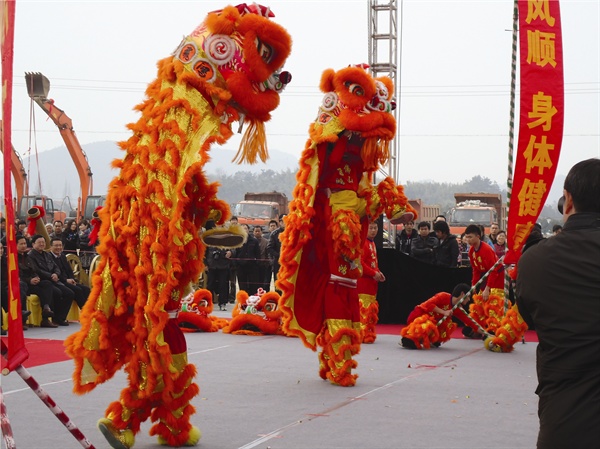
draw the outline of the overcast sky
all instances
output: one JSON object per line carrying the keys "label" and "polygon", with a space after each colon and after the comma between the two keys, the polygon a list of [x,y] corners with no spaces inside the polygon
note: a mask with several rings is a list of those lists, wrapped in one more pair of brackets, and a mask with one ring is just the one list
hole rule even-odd
{"label": "overcast sky", "polygon": [[[399,3],[400,47],[399,149],[400,182],[427,180],[461,182],[478,174],[504,185],[507,175],[512,14],[513,1],[450,1],[405,0]],[[144,87],[156,77],[156,61],[172,53],[182,38],[203,21],[206,13],[229,4],[221,1],[17,1],[16,13],[13,110],[13,144],[22,157],[63,145],[59,132],[37,105],[32,109],[23,78],[25,71],[41,72],[51,80],[50,98],[71,117],[81,145],[104,140],[124,140],[130,137],[124,125],[138,119],[132,108],[143,100]],[[259,2],[272,8],[276,19],[293,37],[293,50],[285,67],[294,77],[267,127],[269,147],[299,156],[306,140],[309,123],[314,120],[322,97],[317,88],[322,70],[368,61],[368,1],[265,1]],[[565,133],[558,172],[564,175],[575,162],[600,155],[600,132],[599,1],[562,0],[561,5],[565,83]],[[224,147],[236,149],[240,138],[235,135]],[[31,111],[34,115],[34,126],[30,126]]]}

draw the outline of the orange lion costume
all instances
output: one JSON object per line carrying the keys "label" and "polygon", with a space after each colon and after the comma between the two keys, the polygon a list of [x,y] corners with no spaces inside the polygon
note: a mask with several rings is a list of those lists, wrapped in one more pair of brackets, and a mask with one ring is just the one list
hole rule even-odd
{"label": "orange lion costume", "polygon": [[309,139],[301,156],[297,182],[284,231],[280,238],[282,242],[278,287],[282,292],[281,305],[284,316],[284,330],[286,334],[300,337],[305,345],[315,351],[319,345],[320,376],[334,384],[345,386],[354,386],[357,376],[350,371],[358,365],[352,356],[360,351],[361,334],[359,302],[356,284],[362,272],[361,256],[368,223],[383,213],[395,224],[414,218],[416,213],[409,205],[401,187],[388,177],[376,186],[372,186],[372,174],[389,157],[389,143],[395,135],[396,122],[392,112],[395,106],[391,99],[394,90],[392,81],[387,77],[373,78],[363,64],[336,71],[329,69],[323,73],[320,86],[325,95],[316,120],[309,128]]}
{"label": "orange lion costume", "polygon": [[242,290],[237,292],[236,299],[236,305],[232,311],[232,318],[228,325],[223,328],[223,332],[240,335],[283,335],[281,328],[282,313],[279,307],[280,295],[275,291],[266,292],[260,287],[256,294],[249,296],[247,292]]}
{"label": "orange lion costume", "polygon": [[251,162],[267,158],[264,123],[279,103],[279,93],[291,79],[289,73],[280,71],[290,52],[291,40],[285,29],[269,20],[273,15],[267,6],[241,4],[209,13],[204,22],[183,40],[173,55],[159,61],[157,79],[148,86],[145,100],[137,108],[141,115],[137,123],[128,125],[133,135],[119,146],[126,152],[124,158],[113,163],[121,172],[110,184],[105,205],[100,212],[100,263],[93,276],[92,292],[81,314],[81,329],[66,340],[66,350],[75,362],[74,391],[81,395],[110,379],[123,366],[128,374],[128,386],[122,390],[120,399],[110,404],[98,426],[113,448],[130,449],[141,424],[149,418],[154,422],[149,434],[158,436],[159,443],[174,447],[196,445],[201,432],[189,422],[195,410],[190,401],[200,392],[193,380],[196,366],[188,363],[185,339],[176,322],[181,300],[202,271],[205,246],[198,233],[209,217],[222,224],[230,213],[227,204],[216,197],[218,184],[209,184],[203,172],[211,145],[224,143],[231,137],[233,121],[248,125],[236,159]]}
{"label": "orange lion costume", "polygon": [[187,296],[181,301],[181,307],[177,319],[178,325],[183,332],[216,332],[224,327],[228,324],[227,320],[211,315],[214,306],[211,291],[204,289],[197,289],[194,293]]}

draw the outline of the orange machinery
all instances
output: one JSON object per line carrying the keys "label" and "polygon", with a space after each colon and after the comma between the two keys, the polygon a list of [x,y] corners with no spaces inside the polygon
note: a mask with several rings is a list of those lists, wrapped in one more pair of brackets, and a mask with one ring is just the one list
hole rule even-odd
{"label": "orange machinery", "polygon": [[82,218],[91,219],[93,211],[99,206],[103,205],[105,197],[103,196],[93,195],[93,174],[86,155],[79,143],[72,125],[72,120],[68,117],[66,113],[55,105],[53,100],[47,97],[50,87],[50,83],[47,77],[38,72],[25,73],[25,77],[28,93],[31,99],[37,103],[57,126],[78,172],[81,188],[81,196],[78,200],[77,213],[77,221],[81,220]]}

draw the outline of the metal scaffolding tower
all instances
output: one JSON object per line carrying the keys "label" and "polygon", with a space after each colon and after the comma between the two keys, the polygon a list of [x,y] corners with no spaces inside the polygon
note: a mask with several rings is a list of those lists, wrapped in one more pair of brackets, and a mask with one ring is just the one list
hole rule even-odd
{"label": "metal scaffolding tower", "polygon": [[[398,124],[398,111],[400,103],[398,94],[399,90],[398,73],[399,68],[398,63],[398,8],[396,0],[369,0],[369,65],[374,76],[389,76],[394,83],[395,89],[393,97],[397,105],[394,115]],[[391,177],[399,183],[398,160],[398,126],[396,136],[390,144],[390,156],[387,166],[380,169],[381,175]]]}

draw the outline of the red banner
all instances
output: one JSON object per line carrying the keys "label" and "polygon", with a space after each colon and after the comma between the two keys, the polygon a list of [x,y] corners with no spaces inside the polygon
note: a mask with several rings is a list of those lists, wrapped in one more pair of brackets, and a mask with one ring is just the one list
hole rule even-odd
{"label": "red banner", "polygon": [[28,358],[28,353],[25,347],[22,323],[18,263],[16,244],[15,218],[12,198],[11,173],[11,153],[12,91],[14,42],[15,2],[3,0],[1,3],[0,36],[2,75],[2,130],[1,143],[3,151],[5,215],[6,221],[6,238],[8,281],[8,326],[9,334],[8,343],[7,366],[2,368],[12,371]]}
{"label": "red banner", "polygon": [[559,1],[543,0],[519,0],[518,5],[519,14],[520,68],[521,74],[519,135],[507,228],[508,248],[504,263],[515,263],[519,258],[522,248],[544,205],[553,182],[558,164],[563,135],[564,117],[564,90],[562,40]]}

